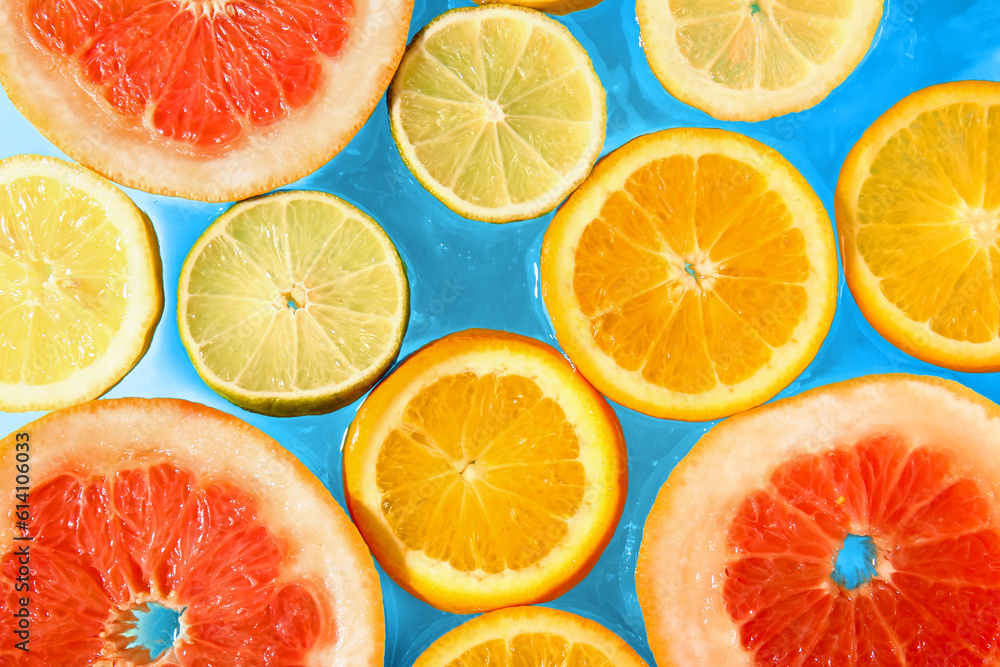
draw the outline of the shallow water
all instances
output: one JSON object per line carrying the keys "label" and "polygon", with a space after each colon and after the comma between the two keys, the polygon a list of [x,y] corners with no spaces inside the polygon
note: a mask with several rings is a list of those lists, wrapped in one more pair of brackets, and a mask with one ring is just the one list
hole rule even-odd
{"label": "shallow water", "polygon": [[[1000,3],[996,0],[890,0],[873,48],[852,76],[814,109],[758,123],[721,122],[672,98],[652,75],[641,48],[633,1],[605,0],[595,8],[562,19],[588,50],[608,93],[608,126],[605,153],[644,133],[677,126],[719,127],[741,132],[777,149],[803,173],[832,215],[832,194],[842,161],[862,132],[877,116],[908,93],[931,84],[960,79],[1000,79]],[[450,212],[416,182],[403,165],[391,140],[384,99],[361,131],[339,156],[310,176],[287,187],[327,190],[363,208],[382,224],[396,244],[410,271],[412,315],[400,357],[447,333],[471,327],[507,329],[557,345],[541,299],[537,273],[541,239],[552,216],[499,226],[465,220]],[[271,418],[242,411],[216,395],[201,382],[187,358],[177,332],[174,294],[182,260],[198,236],[227,205],[197,203],[127,190],[153,221],[161,246],[166,294],[165,311],[147,355],[108,396],[182,397],[221,409],[252,423],[285,445],[319,476],[343,506],[340,449],[346,429],[360,401],[329,415],[288,419]],[[578,586],[549,605],[596,619],[623,637],[652,665],[635,591],[634,569],[643,523],[657,491],[673,466],[714,422],[693,424],[654,419],[617,406],[631,457],[628,504],[614,538],[593,572]],[[831,332],[813,363],[781,396],[866,373],[899,371],[953,378],[994,400],[1000,400],[997,374],[958,374],[920,362],[896,350],[868,326],[841,280],[838,310]],[[466,618],[437,611],[404,592],[382,574],[387,621],[386,666],[408,667],[426,646]],[[65,157],[33,129],[0,93],[0,157],[29,152]],[[411,34],[446,9],[468,3],[417,0]],[[0,414],[0,432],[9,433],[41,414]]]}

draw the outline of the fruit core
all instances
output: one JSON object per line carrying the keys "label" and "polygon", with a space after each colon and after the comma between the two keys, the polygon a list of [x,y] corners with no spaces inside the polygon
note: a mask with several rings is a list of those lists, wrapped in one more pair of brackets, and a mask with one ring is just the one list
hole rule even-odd
{"label": "fruit core", "polygon": [[799,456],[775,468],[766,487],[752,491],[739,505],[726,533],[731,556],[724,569],[722,593],[727,613],[737,626],[742,647],[752,654],[754,665],[819,664],[853,664],[858,655],[877,665],[934,664],[993,665],[1000,656],[1000,529],[993,495],[967,473],[960,472],[952,450],[914,443],[892,433],[875,435],[821,454]]}
{"label": "fruit core", "polygon": [[128,657],[132,664],[142,667],[153,664],[169,649],[185,640],[185,622],[183,616],[183,609],[178,610],[156,603],[141,603],[133,608],[122,610],[117,620],[108,628],[108,637],[116,646],[121,654]]}
{"label": "fruit core", "polygon": [[118,0],[100,3],[27,2],[29,30],[37,44],[79,71],[80,78],[119,115],[134,119],[134,125],[176,142],[197,154],[218,154],[247,141],[249,130],[273,124],[308,104],[322,85],[326,61],[338,54],[349,36],[354,0],[281,0],[271,3],[255,3],[244,0],[173,0],[151,3],[141,0]]}

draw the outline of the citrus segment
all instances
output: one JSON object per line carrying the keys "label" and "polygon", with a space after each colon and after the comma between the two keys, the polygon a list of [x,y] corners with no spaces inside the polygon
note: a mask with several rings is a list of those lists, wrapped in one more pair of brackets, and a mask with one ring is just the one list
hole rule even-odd
{"label": "citrus segment", "polygon": [[796,0],[748,0],[741,2],[710,0],[638,0],[636,8],[642,35],[643,48],[655,75],[672,95],[720,119],[755,121],[805,109],[820,102],[855,69],[872,43],[882,15],[883,3],[879,0],[825,0],[821,2],[800,2]]}
{"label": "citrus segment", "polygon": [[[6,641],[0,649],[0,659],[26,665],[124,663],[139,665],[152,664],[156,656],[133,639],[138,617],[156,605],[179,612],[179,635],[156,664],[188,666],[250,660],[259,665],[381,665],[384,634],[378,576],[358,534],[322,484],[285,450],[258,431],[220,412],[175,399],[123,399],[90,403],[50,414],[11,435],[0,444],[0,459],[13,471],[18,461],[31,460],[22,496],[6,495],[2,509],[8,528],[0,545],[0,597],[6,630],[13,637],[23,599],[28,595],[28,654]],[[30,559],[30,593],[18,588],[26,548]],[[16,503],[29,507],[27,526],[17,523]]]}
{"label": "citrus segment", "polygon": [[435,341],[407,360],[369,395],[349,429],[344,456],[344,479],[349,508],[369,546],[388,574],[407,590],[438,608],[463,613],[553,598],[586,576],[612,535],[624,503],[627,473],[624,444],[616,417],[604,401],[552,348],[527,338],[503,332],[469,330]]}
{"label": "citrus segment", "polygon": [[574,614],[544,607],[513,607],[484,614],[454,629],[438,639],[416,660],[413,667],[502,667],[518,665],[561,665],[567,667],[646,667],[646,663],[619,637],[598,623]]}
{"label": "citrus segment", "polygon": [[[660,662],[747,665],[802,664],[994,664],[1000,654],[1000,533],[995,496],[1000,480],[996,456],[1000,407],[950,381],[912,376],[873,376],[821,388],[731,418],[709,432],[671,474],[651,510],[639,555],[637,585],[652,649]],[[861,563],[848,551],[861,544]],[[962,423],[961,438],[953,429]]]}
{"label": "citrus segment", "polygon": [[271,5],[233,0],[211,3],[172,0],[153,4],[123,0],[103,4],[6,0],[0,8],[0,80],[16,105],[39,130],[73,157],[124,184],[160,193],[221,202],[257,194],[307,174],[335,155],[366,120],[385,89],[404,47],[412,5],[409,0],[282,0]]}
{"label": "citrus segment", "polygon": [[161,313],[163,300],[158,244],[150,221],[119,188],[90,171],[55,158],[23,155],[0,160],[0,355],[0,409],[7,411],[49,410],[98,397],[120,381],[145,353]]}
{"label": "citrus segment", "polygon": [[545,237],[541,258],[543,296],[561,345],[586,377],[607,396],[627,406],[655,416],[679,419],[713,419],[763,402],[789,383],[812,359],[829,328],[835,306],[837,272],[832,230],[820,201],[802,177],[778,153],[742,135],[716,130],[676,129],[637,138],[606,157],[556,215]]}
{"label": "citrus segment", "polygon": [[424,28],[408,47],[389,92],[392,133],[404,162],[420,183],[451,209],[468,218],[499,222],[536,217],[554,208],[587,175],[603,146],[606,110],[604,90],[584,49],[564,26],[536,11],[503,4],[447,11]]}
{"label": "citrus segment", "polygon": [[390,239],[374,220],[343,200],[322,192],[288,191],[239,203],[220,216],[194,245],[182,267],[178,291],[178,321],[182,340],[200,376],[216,391],[244,409],[281,416],[326,412],[346,405],[368,390],[394,361],[400,347],[409,315],[409,288],[402,262]]}
{"label": "citrus segment", "polygon": [[895,105],[867,129],[848,156],[840,173],[835,202],[846,276],[849,287],[865,317],[880,334],[907,353],[934,364],[965,371],[994,371],[1000,368],[1000,287],[995,276],[1000,257],[997,229],[1000,224],[1000,163],[995,159],[1000,123],[1000,83],[971,81],[943,84],[918,91]]}

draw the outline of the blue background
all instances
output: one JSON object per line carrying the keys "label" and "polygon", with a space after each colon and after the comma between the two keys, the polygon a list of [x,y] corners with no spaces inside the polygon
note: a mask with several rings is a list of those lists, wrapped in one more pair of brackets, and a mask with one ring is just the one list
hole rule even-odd
{"label": "blue background", "polygon": [[[633,1],[605,0],[597,7],[561,18],[589,52],[608,95],[607,153],[640,134],[680,126],[720,127],[743,133],[777,149],[803,173],[833,217],[832,197],[842,160],[869,124],[903,96],[931,84],[960,79],[1000,79],[1000,0],[890,0],[873,46],[857,70],[819,105],[806,111],[756,123],[721,122],[672,98],[653,76],[642,50]],[[366,125],[340,155],[313,174],[287,187],[326,190],[354,203],[382,223],[408,265],[412,292],[411,319],[400,358],[441,335],[471,327],[506,329],[557,344],[540,295],[538,266],[541,241],[551,216],[498,226],[457,217],[424,190],[404,167],[391,138],[384,98]],[[272,418],[245,412],[217,396],[202,383],[186,356],[176,328],[175,291],[182,260],[199,235],[228,205],[198,203],[126,190],[153,221],[161,247],[166,297],[164,312],[147,355],[107,396],[181,397],[219,408],[254,424],[291,450],[323,480],[342,506],[341,442],[360,401],[329,415],[288,419]],[[582,583],[549,605],[589,616],[615,631],[653,665],[635,592],[634,569],[644,521],[658,490],[674,465],[714,423],[684,423],[650,418],[616,405],[628,445],[630,477],[627,506],[613,539],[596,567]],[[863,320],[841,277],[838,310],[831,331],[815,360],[781,396],[867,373],[899,371],[950,377],[995,400],[1000,400],[997,374],[958,374],[917,361],[889,345]],[[405,593],[382,574],[387,626],[386,666],[408,667],[434,639],[468,618],[437,611]],[[0,93],[0,157],[24,153],[66,156],[40,136]],[[469,3],[417,0],[410,35],[444,10]],[[0,433],[12,432],[41,414],[0,413]]]}

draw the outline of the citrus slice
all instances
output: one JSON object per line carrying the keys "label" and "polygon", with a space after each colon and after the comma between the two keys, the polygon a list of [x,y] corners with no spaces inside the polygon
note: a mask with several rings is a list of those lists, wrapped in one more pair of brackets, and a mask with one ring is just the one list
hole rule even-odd
{"label": "citrus slice", "polygon": [[754,665],[995,665],[1000,657],[1000,456],[1000,407],[956,383],[938,378],[891,375],[862,378],[823,387],[728,419],[710,431],[669,475],[647,519],[638,559],[636,582],[651,647],[659,664]]}
{"label": "citrus slice", "polygon": [[120,183],[157,193],[211,201],[229,201],[258,194],[306,175],[333,157],[362,126],[383,94],[403,52],[413,0],[278,0],[274,2],[167,0],[157,3],[2,0],[0,4],[0,82],[16,106],[45,136],[73,158]]}
{"label": "citrus slice", "polygon": [[604,394],[623,405],[657,417],[691,420],[713,419],[760,404],[791,382],[811,361],[829,329],[836,304],[837,269],[832,228],[821,203],[802,176],[775,151],[742,135],[719,130],[681,128],[639,137],[607,156],[558,212],[546,233],[541,256],[541,277],[544,300],[560,343],[578,369]]}
{"label": "citrus slice", "polygon": [[409,287],[402,262],[390,239],[375,221],[355,207],[334,196],[322,192],[286,191],[242,202],[228,209],[198,239],[181,268],[178,291],[178,321],[181,339],[199,375],[212,389],[241,408],[270,415],[289,416],[328,412],[354,401],[370,388],[391,365],[400,348],[409,315]]}
{"label": "citrus slice", "polygon": [[845,160],[836,189],[835,206],[847,283],[865,317],[882,336],[904,351],[927,362],[963,371],[1000,371],[1000,137],[1000,83],[967,81],[937,85],[917,92],[900,101],[869,127]]}
{"label": "citrus slice", "polygon": [[642,44],[654,74],[672,96],[723,120],[755,121],[806,109],[820,102],[856,68],[873,42],[883,11],[883,0],[670,0],[637,0],[636,9],[641,31]]}
{"label": "citrus slice", "polygon": [[173,399],[118,399],[92,402],[52,413],[12,434],[0,443],[0,464],[10,473],[0,505],[5,528],[0,532],[0,614],[4,640],[0,648],[0,663],[23,665],[152,665],[157,656],[134,639],[155,611],[170,619],[177,633],[155,664],[188,667],[213,664],[296,665],[307,667],[383,665],[384,624],[379,578],[360,536],[321,482],[280,445],[244,422],[204,406]]}
{"label": "citrus slice", "polygon": [[612,536],[624,505],[627,482],[626,452],[618,420],[604,400],[554,349],[537,341],[507,332],[471,330],[447,336],[417,351],[371,392],[354,419],[345,440],[343,470],[348,509],[382,568],[407,591],[442,610],[465,613],[551,599],[572,587],[588,573]]}
{"label": "citrus slice", "polygon": [[542,607],[513,607],[481,615],[454,629],[438,639],[417,659],[412,667],[497,667],[537,665],[541,666],[556,665],[563,667],[647,667],[645,662],[619,637],[598,623],[568,612]]}
{"label": "citrus slice", "polygon": [[551,14],[564,15],[573,12],[591,8],[599,4],[602,0],[509,0],[475,0],[479,4],[490,4],[499,3],[512,4],[530,8],[545,12]]}
{"label": "citrus slice", "polygon": [[449,208],[467,218],[495,222],[533,218],[551,210],[571,192],[590,171],[604,144],[606,112],[604,90],[586,51],[563,25],[537,11],[514,6],[492,4],[486,6],[451,10],[434,19],[411,41],[389,90],[391,131],[404,162],[420,183]]}
{"label": "citrus slice", "polygon": [[151,222],[119,188],[89,170],[58,159],[31,155],[21,155],[0,160],[0,381],[0,411],[49,410],[96,398],[118,383],[145,354],[162,311],[163,301],[159,248]]}

